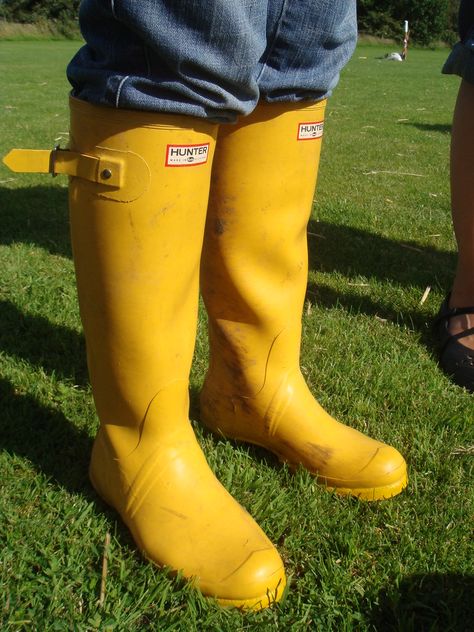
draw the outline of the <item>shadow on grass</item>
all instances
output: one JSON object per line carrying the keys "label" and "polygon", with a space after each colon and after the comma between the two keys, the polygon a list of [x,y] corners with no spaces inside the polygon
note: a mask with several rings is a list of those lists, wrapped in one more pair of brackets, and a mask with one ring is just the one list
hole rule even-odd
{"label": "shadow on grass", "polygon": [[444,134],[450,134],[452,127],[452,123],[446,124],[436,124],[424,123],[406,122],[402,124],[414,127],[422,131],[432,132],[436,132]]}
{"label": "shadow on grass", "polygon": [[[332,273],[337,272],[349,278],[364,277],[403,287],[419,286],[420,296],[428,284],[449,289],[453,277],[456,257],[454,253],[409,243],[398,242],[370,232],[348,226],[312,220],[309,225],[310,268]],[[0,220],[1,224],[0,243],[5,244],[20,242],[35,244],[54,254],[71,257],[67,209],[67,189],[55,186],[34,186],[21,189],[0,189]],[[80,384],[86,383],[85,354],[83,341],[75,332],[49,324],[46,319],[22,315],[10,303],[0,303],[0,319],[7,324],[0,336],[0,347],[11,354],[42,366],[48,371],[56,371]],[[431,335],[426,328],[426,318],[420,310],[399,314],[390,303],[381,303],[369,296],[355,296],[352,292],[345,293],[322,285],[318,287],[310,283],[308,290],[309,296],[327,307],[340,306],[349,311],[374,315],[396,322],[408,323],[422,333],[428,347],[432,345]]]}
{"label": "shadow on grass", "polygon": [[337,272],[349,277],[362,276],[392,283],[402,286],[418,286],[423,290],[435,281],[440,285],[449,287],[456,263],[456,253],[423,246],[412,242],[398,242],[370,232],[347,226],[311,220],[309,227],[310,267],[326,272]]}
{"label": "shadow on grass", "polygon": [[[312,220],[309,225],[310,266],[328,272],[339,272],[348,276],[362,275],[402,285],[418,285],[424,289],[427,284],[433,285],[433,278],[442,286],[449,287],[455,264],[454,253],[407,243],[398,242],[370,232],[346,226]],[[67,204],[67,189],[54,186],[35,186],[30,188],[14,189],[0,188],[0,219],[1,225],[0,244],[9,244],[17,242],[32,243],[53,253],[71,257]]]}
{"label": "shadow on grass", "polygon": [[370,620],[374,628],[379,632],[399,631],[408,632],[466,632],[474,629],[474,575],[470,574],[446,573],[434,573],[413,575],[405,578],[398,587],[392,586],[383,589],[379,595],[379,602],[370,614]]}
{"label": "shadow on grass", "polygon": [[[456,253],[423,246],[412,242],[397,242],[376,234],[351,227],[312,220],[309,226],[309,260],[311,269],[329,273],[336,272],[348,278],[365,278],[385,282],[402,287],[419,287],[420,297],[427,286],[449,289],[453,278],[456,262]],[[400,314],[390,302],[386,303],[375,300],[370,296],[357,296],[332,289],[324,285],[316,285],[310,282],[308,286],[308,294],[311,301],[315,299],[325,307],[339,306],[349,311],[382,317],[397,323],[403,322],[417,329],[423,336],[426,344],[432,346],[432,337],[426,325],[426,315],[419,310],[406,311]]]}
{"label": "shadow on grass", "polygon": [[68,194],[67,189],[56,186],[31,186],[33,187],[13,189],[0,188],[0,220],[1,224],[0,239],[0,244],[9,244],[19,242],[33,244],[45,249],[53,254],[71,258],[68,217]]}
{"label": "shadow on grass", "polygon": [[19,393],[9,381],[0,378],[1,423],[0,430],[0,448],[27,459],[41,472],[69,491],[94,496],[88,480],[88,466],[92,444],[92,440],[86,432],[74,426],[59,410],[42,405],[32,396]]}
{"label": "shadow on grass", "polygon": [[10,355],[24,360],[36,366],[41,367],[48,373],[53,373],[66,380],[72,380],[75,385],[85,386],[88,382],[85,343],[83,336],[68,328],[53,324],[41,316],[24,314],[18,308],[8,301],[0,301],[0,321],[3,325],[0,329],[0,350]]}
{"label": "shadow on grass", "polygon": [[0,449],[30,461],[36,470],[46,476],[53,483],[63,488],[70,493],[79,494],[93,504],[97,514],[104,513],[117,524],[115,535],[119,538],[120,542],[131,550],[136,550],[132,537],[115,510],[108,506],[94,490],[89,480],[88,471],[93,441],[92,437],[85,431],[72,424],[62,412],[52,407],[43,405],[30,395],[19,393],[15,387],[7,380],[0,378],[1,421],[0,426]]}

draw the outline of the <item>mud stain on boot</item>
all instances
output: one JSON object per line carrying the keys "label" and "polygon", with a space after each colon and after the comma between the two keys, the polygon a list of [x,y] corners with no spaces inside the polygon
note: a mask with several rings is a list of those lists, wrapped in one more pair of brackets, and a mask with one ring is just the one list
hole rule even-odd
{"label": "mud stain on boot", "polygon": [[314,474],[325,468],[330,461],[333,451],[332,449],[309,442],[305,443],[299,448],[290,442],[285,440],[279,439],[275,448],[278,453],[282,455],[283,459],[291,465],[296,466],[301,465]]}
{"label": "mud stain on boot", "polygon": [[220,236],[224,234],[226,227],[226,221],[219,218],[216,218],[214,222],[214,234],[218,236]]}

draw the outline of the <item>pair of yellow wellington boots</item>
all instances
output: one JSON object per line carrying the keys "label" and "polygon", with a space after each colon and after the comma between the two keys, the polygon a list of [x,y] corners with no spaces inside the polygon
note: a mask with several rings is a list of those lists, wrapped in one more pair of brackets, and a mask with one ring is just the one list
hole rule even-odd
{"label": "pair of yellow wellington boots", "polygon": [[325,104],[262,104],[238,125],[219,126],[188,117],[107,109],[71,99],[71,148],[50,152],[13,150],[4,161],[16,171],[45,171],[70,174],[70,221],[81,316],[86,337],[89,372],[101,425],[93,448],[90,470],[91,481],[102,498],[118,511],[144,555],[154,562],[182,572],[199,590],[223,604],[257,610],[281,599],[285,586],[285,571],[279,553],[248,513],[234,500],[213,475],[196,440],[188,418],[188,379],[195,341],[200,269],[202,291],[209,316],[211,359],[201,398],[202,421],[214,431],[268,448],[292,466],[304,466],[329,488],[368,500],[392,497],[403,489],[407,482],[405,461],[397,451],[337,422],[317,405],[299,371],[300,322],[307,277],[306,229],[316,182]]}

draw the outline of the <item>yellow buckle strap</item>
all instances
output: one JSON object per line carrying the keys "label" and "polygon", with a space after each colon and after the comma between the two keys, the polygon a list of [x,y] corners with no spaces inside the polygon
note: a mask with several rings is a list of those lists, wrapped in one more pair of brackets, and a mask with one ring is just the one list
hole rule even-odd
{"label": "yellow buckle strap", "polygon": [[95,192],[98,196],[122,202],[129,202],[139,198],[149,187],[151,177],[150,170],[145,160],[135,152],[114,150],[106,147],[96,146],[98,155],[84,154],[70,150],[57,148],[53,150],[33,150],[13,149],[3,158],[3,162],[14,172],[35,173],[49,173],[53,175],[64,174],[77,177],[101,186],[95,187]]}
{"label": "yellow buckle strap", "polygon": [[58,148],[54,150],[35,150],[13,149],[3,158],[3,162],[14,172],[33,173],[50,173],[54,176],[60,174],[79,177],[87,180],[117,188],[122,186],[122,176],[123,166],[119,160],[115,160],[108,157],[98,157]]}

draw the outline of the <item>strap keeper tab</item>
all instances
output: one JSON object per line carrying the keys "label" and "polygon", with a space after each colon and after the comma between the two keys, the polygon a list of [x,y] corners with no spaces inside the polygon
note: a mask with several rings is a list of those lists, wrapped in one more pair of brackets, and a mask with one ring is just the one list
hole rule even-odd
{"label": "strap keeper tab", "polygon": [[56,147],[54,150],[32,150],[12,149],[2,161],[12,170],[16,172],[41,173],[50,173],[54,176],[61,174],[78,177],[92,182],[99,183],[114,188],[119,188],[123,187],[124,169],[124,160],[114,156],[94,156]]}
{"label": "strap keeper tab", "polygon": [[116,188],[122,186],[123,165],[122,161],[104,156],[94,156],[57,148],[51,152],[50,171],[53,176],[61,173],[77,177]]}

